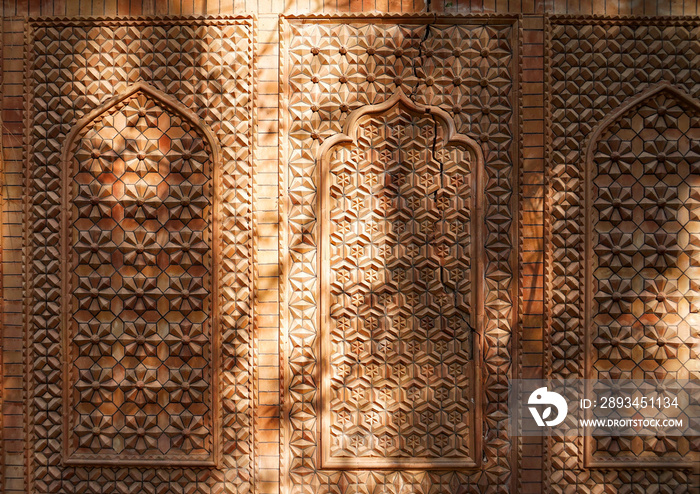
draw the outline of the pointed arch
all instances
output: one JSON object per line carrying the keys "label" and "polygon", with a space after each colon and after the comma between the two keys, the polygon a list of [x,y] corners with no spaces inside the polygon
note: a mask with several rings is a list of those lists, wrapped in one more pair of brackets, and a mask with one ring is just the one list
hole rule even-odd
{"label": "pointed arch", "polygon": [[[325,140],[317,152],[319,241],[319,306],[318,313],[321,396],[320,462],[324,469],[471,469],[480,465],[481,423],[480,356],[483,313],[482,209],[483,205],[483,152],[473,139],[457,132],[451,115],[437,107],[418,105],[400,91],[382,103],[359,108],[349,114],[341,132]],[[430,435],[429,445],[414,446],[419,422],[399,426],[392,414],[413,406],[430,415],[430,393],[440,393],[460,418],[454,423],[442,424],[446,430],[454,427],[451,438]],[[389,362],[406,362],[399,345],[414,345],[423,330],[446,344],[445,358],[464,371],[458,378],[440,368],[433,377],[423,376],[417,369],[434,361],[432,343],[411,347],[416,359],[406,365],[413,397],[406,398],[402,380],[382,369]],[[361,416],[360,410],[370,406],[380,392],[391,396],[372,426],[351,418],[352,426],[339,426],[349,416]],[[367,396],[353,401],[342,397],[342,389],[349,391],[355,386],[367,386]],[[371,339],[358,361],[352,361],[350,347],[365,338]],[[354,224],[355,232],[349,232],[341,223]],[[349,444],[358,439],[363,444],[356,449]],[[416,177],[403,182],[399,175]]]}
{"label": "pointed arch", "polygon": [[193,112],[172,96],[165,93],[144,81],[139,81],[127,87],[127,88],[119,94],[109,99],[77,121],[66,138],[62,153],[62,163],[64,167],[68,162],[74,142],[87,125],[101,116],[120,103],[139,92],[143,93],[161,104],[173,112],[187,120],[205,136],[212,152],[212,161],[217,164],[219,160],[220,147],[218,141],[210,127],[206,124]]}
{"label": "pointed arch", "polygon": [[[218,220],[220,203],[220,146],[213,132],[195,113],[170,96],[143,81],[133,84],[78,120],[67,137],[62,151],[61,218],[61,335],[63,339],[63,457],[65,465],[146,465],[217,466],[220,460],[220,301],[220,229]],[[144,414],[155,415],[159,421],[183,428],[193,440],[176,441],[177,430],[167,432],[151,426],[151,442],[119,444],[111,439],[137,426],[146,429]],[[87,333],[101,338],[106,348],[89,348],[95,364],[89,367],[118,391],[107,397],[81,392],[96,374],[88,374],[82,361]],[[94,415],[110,427],[97,447],[84,438]],[[153,395],[171,397],[163,406],[133,386],[134,381],[144,389],[148,382]],[[170,390],[185,382],[192,393],[173,394]],[[120,370],[112,374],[116,343]],[[104,134],[93,138],[93,130]],[[153,365],[160,370],[155,379]],[[125,417],[119,421],[114,410]]]}
{"label": "pointed arch", "polygon": [[667,81],[664,81],[651,86],[617,107],[605,117],[595,129],[589,138],[585,153],[585,162],[587,166],[592,162],[592,156],[596,146],[601,137],[608,128],[626,115],[630,111],[647,101],[662,93],[666,93],[670,96],[680,101],[690,108],[700,111],[700,102],[685,91]]}
{"label": "pointed arch", "polygon": [[352,143],[357,141],[359,129],[358,123],[364,116],[384,113],[396,106],[413,115],[432,115],[442,126],[445,138],[444,146],[462,146],[473,152],[477,161],[477,172],[483,167],[483,152],[478,144],[471,137],[457,133],[453,118],[445,111],[435,106],[427,106],[419,104],[408,98],[403,91],[399,91],[382,103],[360,107],[349,114],[343,126],[343,131],[325,140],[319,149],[318,154],[321,161],[326,160],[328,154],[335,146]]}

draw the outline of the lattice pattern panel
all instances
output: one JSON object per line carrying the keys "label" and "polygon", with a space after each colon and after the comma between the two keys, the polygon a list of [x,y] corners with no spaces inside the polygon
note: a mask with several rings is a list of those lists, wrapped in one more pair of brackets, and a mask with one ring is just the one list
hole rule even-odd
{"label": "lattice pattern panel", "polygon": [[[287,281],[283,300],[286,334],[283,341],[285,410],[284,487],[290,493],[331,491],[369,493],[381,490],[389,492],[454,492],[455,488],[501,492],[509,491],[510,447],[506,433],[507,401],[507,380],[510,369],[510,338],[513,320],[513,189],[516,128],[514,118],[517,94],[517,29],[514,18],[486,17],[472,21],[440,18],[428,27],[426,18],[403,17],[382,19],[313,17],[312,23],[292,18],[283,20],[284,106],[281,113],[288,116],[283,131],[282,152],[287,200],[284,222],[289,224],[283,242],[283,276]],[[317,194],[319,184],[316,158],[321,141],[338,133],[349,112],[365,105],[381,103],[400,90],[419,104],[441,106],[454,119],[458,132],[477,139],[485,153],[484,206],[484,337],[482,343],[483,382],[485,389],[483,466],[475,472],[446,470],[420,473],[390,470],[321,470],[319,465],[318,420],[323,404],[319,403],[320,375],[318,308],[319,294],[317,252],[319,241]]]}
{"label": "lattice pattern panel", "polygon": [[358,144],[333,148],[328,168],[321,171],[329,179],[330,193],[321,210],[330,211],[323,246],[329,257],[329,279],[322,279],[322,286],[329,285],[329,297],[321,302],[322,318],[328,312],[328,320],[322,323],[322,360],[331,370],[323,373],[324,415],[329,419],[323,430],[324,465],[342,464],[342,459],[351,459],[368,469],[386,459],[395,467],[405,463],[413,467],[421,460],[438,467],[447,462],[458,468],[474,462],[474,421],[475,395],[473,345],[475,327],[473,313],[471,228],[473,154],[462,148],[445,145],[445,130],[432,116],[411,114],[398,103],[383,114],[361,117],[357,124]]}
{"label": "lattice pattern panel", "polygon": [[[248,492],[251,479],[251,329],[250,325],[251,211],[252,20],[244,18],[139,20],[31,21],[28,28],[27,83],[29,143],[27,177],[26,264],[29,482],[28,492]],[[61,238],[61,155],[68,134],[78,120],[141,80],[196,114],[212,132],[221,152],[217,169],[197,130],[158,102],[139,94],[92,126],[75,147],[75,164],[84,168],[75,174],[70,240]],[[72,405],[62,400],[63,388],[61,339],[61,240],[69,241],[74,255],[70,271],[75,285],[69,305],[72,341],[66,343],[76,362],[65,362],[76,385],[70,389]],[[71,443],[72,453],[88,455],[96,466],[74,467],[61,462],[61,445]],[[210,453],[217,438],[221,446],[220,468],[189,469]],[[218,242],[209,232],[214,194],[219,194],[221,237]],[[216,378],[211,344],[220,343],[220,375]],[[211,177],[219,172],[221,190],[214,192]],[[65,415],[75,416],[75,428],[68,433]],[[97,163],[112,169],[112,174],[98,174]],[[217,327],[212,326],[215,305],[221,316]],[[212,421],[220,407],[220,434]],[[156,458],[168,459],[168,468],[158,468]],[[219,279],[222,287],[217,298],[213,280]],[[109,416],[90,409],[98,403]],[[169,215],[179,217],[176,229]],[[84,320],[93,310],[99,316]],[[218,252],[216,265],[210,252]]]}
{"label": "lattice pattern panel", "polygon": [[[592,168],[593,202],[590,214],[593,222],[592,291],[592,376],[601,379],[641,379],[654,380],[699,378],[700,369],[695,361],[700,345],[698,322],[700,281],[698,277],[700,192],[700,102],[694,107],[674,97],[673,91],[662,91],[648,97],[616,119],[594,145]],[[674,463],[692,448],[688,438],[669,436],[620,437],[616,438],[595,438],[594,457],[630,456],[639,461],[651,459]]]}
{"label": "lattice pattern panel", "polygon": [[[548,329],[547,374],[554,379],[585,377],[585,351],[591,352],[590,377],[698,378],[698,367],[689,359],[696,351],[694,264],[692,175],[690,162],[694,161],[697,119],[696,110],[663,93],[642,103],[609,128],[594,147],[590,187],[593,252],[584,249],[584,175],[585,151],[592,133],[613,110],[652,85],[665,81],[698,98],[700,89],[693,72],[700,63],[696,47],[700,29],[694,21],[551,19],[548,32],[549,135],[548,257],[546,271],[547,325]],[[698,439],[677,441],[665,436],[641,439],[611,438],[596,440],[587,454],[605,463],[605,467],[634,468],[647,461],[664,469],[640,471],[581,469],[584,453],[582,439],[552,438],[548,446],[546,479],[552,492],[598,488],[613,492],[639,487],[664,492],[690,492],[699,480],[688,471],[672,467],[688,463],[688,450],[699,451]],[[591,334],[584,329],[584,268],[587,262],[594,274],[590,294]]]}
{"label": "lattice pattern panel", "polygon": [[67,447],[70,460],[121,458],[210,460],[214,452],[212,437],[217,421],[213,420],[212,379],[212,296],[213,288],[211,246],[215,240],[212,234],[212,151],[200,131],[145,93],[138,92],[89,123],[73,146],[67,185],[70,231],[62,233],[64,240],[71,240],[70,281],[63,296],[72,293],[66,339],[68,350]]}

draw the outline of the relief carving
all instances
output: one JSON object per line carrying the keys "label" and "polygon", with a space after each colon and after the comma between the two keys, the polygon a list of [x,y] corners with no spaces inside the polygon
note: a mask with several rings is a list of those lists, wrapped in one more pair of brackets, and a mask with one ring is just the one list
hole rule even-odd
{"label": "relief carving", "polygon": [[322,461],[325,468],[464,468],[477,466],[481,433],[479,377],[477,361],[482,297],[479,284],[481,264],[480,240],[482,153],[475,141],[456,132],[451,117],[439,108],[418,106],[400,92],[383,103],[359,109],[349,115],[342,133],[326,140],[320,149],[321,275],[320,311],[322,378]]}
{"label": "relief carving", "polygon": [[[515,212],[518,145],[517,95],[518,79],[518,17],[510,16],[462,17],[362,15],[330,15],[284,16],[281,23],[282,123],[280,141],[281,220],[287,227],[281,230],[280,249],[282,330],[281,339],[283,389],[282,490],[297,494],[308,491],[370,494],[375,491],[429,493],[452,492],[457,484],[467,490],[485,490],[487,481],[498,492],[508,492],[513,451],[506,433],[508,377],[511,371],[513,344],[512,334],[518,295],[514,273]],[[340,350],[331,348],[321,357],[320,295],[331,288],[331,271],[322,274],[319,253],[324,238],[321,234],[319,151],[325,141],[343,133],[343,125],[353,111],[384,102],[402,92],[418,105],[438,107],[448,112],[457,132],[477,139],[483,152],[483,267],[483,316],[479,321],[482,337],[475,360],[481,364],[482,419],[467,434],[482,443],[475,457],[467,459],[463,449],[449,460],[457,468],[436,468],[436,448],[425,435],[421,461],[431,465],[426,471],[411,470],[401,458],[403,445],[396,441],[388,451],[378,442],[365,446],[359,461],[367,467],[354,468],[353,449],[334,449],[322,436],[333,405],[324,411],[322,367],[326,355],[340,357]],[[364,277],[365,267],[377,261],[369,249],[348,272],[355,274],[356,294],[371,292],[371,288],[394,280],[378,279],[371,286]],[[364,345],[359,363],[386,358],[379,351],[379,337],[374,345]],[[377,431],[385,444],[400,438],[397,428],[384,421]],[[373,427],[356,419],[353,432],[363,435]],[[324,445],[328,445],[337,469],[321,458]],[[372,468],[386,452],[394,456],[382,461],[386,468]],[[370,383],[362,376],[363,385],[383,390],[383,382]],[[373,401],[368,395],[362,403],[353,402],[349,412]],[[403,347],[397,347],[389,359],[402,358]],[[377,218],[366,226],[381,225],[379,213],[371,212]],[[428,359],[440,352],[431,347],[424,355]],[[328,279],[327,289],[320,286],[320,275]],[[354,298],[370,310],[372,302]],[[371,244],[367,231],[362,232],[362,241]],[[341,342],[344,336],[336,332],[331,338]],[[391,317],[398,317],[397,308],[390,308]],[[416,431],[420,431],[420,417],[415,417]],[[333,386],[339,390],[341,381],[336,377]],[[480,465],[475,468],[467,467],[472,460]],[[404,235],[411,235],[410,221]],[[347,297],[346,306],[355,308]],[[454,359],[464,361],[463,353]]]}
{"label": "relief carving", "polygon": [[202,18],[134,19],[31,19],[27,25],[27,148],[25,220],[25,340],[27,469],[25,491],[48,493],[71,492],[249,492],[253,479],[253,341],[251,288],[253,239],[252,193],[252,19],[244,15]]}
{"label": "relief carving", "polygon": [[[700,103],[681,90],[667,83],[660,83],[622,104],[604,120],[592,135],[587,151],[586,200],[586,231],[592,247],[587,252],[586,302],[587,306],[586,377],[593,379],[685,380],[697,377],[698,338],[700,273],[696,270],[700,236]],[[692,467],[694,451],[690,438],[667,435],[588,437],[586,444],[587,465],[631,467],[642,463],[660,466],[670,465]]]}
{"label": "relief carving", "polygon": [[[555,382],[585,377],[631,375],[657,379],[661,376],[698,379],[697,359],[688,355],[696,352],[698,335],[690,321],[698,315],[692,310],[693,237],[686,228],[694,223],[688,180],[694,181],[687,162],[697,123],[695,100],[700,96],[700,86],[693,75],[699,57],[694,45],[700,27],[697,20],[552,16],[546,18],[547,84],[545,90],[548,131],[546,135],[547,177],[545,296],[545,376]],[[658,486],[677,493],[692,492],[698,478],[686,466],[697,463],[698,439],[692,437],[684,447],[676,438],[651,436],[644,438],[598,438],[597,442],[580,437],[553,437],[546,439],[545,491],[596,490],[611,492]],[[623,119],[593,136],[614,115]],[[585,169],[596,170],[587,178]]]}
{"label": "relief carving", "polygon": [[214,465],[218,446],[217,391],[218,373],[218,318],[216,262],[212,251],[218,237],[212,219],[216,206],[212,192],[217,188],[214,177],[219,152],[214,136],[198,117],[171,98],[145,83],[138,83],[77,122],[65,145],[63,164],[63,250],[68,253],[63,265],[63,337],[66,350],[65,365],[64,451],[66,464],[97,463],[150,463]]}

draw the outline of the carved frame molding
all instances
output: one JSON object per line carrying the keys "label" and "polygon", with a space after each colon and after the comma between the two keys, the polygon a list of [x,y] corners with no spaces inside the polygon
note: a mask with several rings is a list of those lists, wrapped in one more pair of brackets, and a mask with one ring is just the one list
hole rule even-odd
{"label": "carved frame molding", "polygon": [[[450,15],[432,14],[312,14],[279,16],[281,89],[279,97],[280,124],[279,169],[279,223],[286,224],[294,218],[294,226],[280,229],[279,243],[280,261],[280,338],[281,396],[283,424],[281,431],[281,475],[283,488],[295,493],[313,487],[306,482],[335,482],[339,477],[351,482],[364,478],[388,486],[400,481],[417,492],[442,486],[451,478],[478,490],[479,479],[488,474],[497,480],[499,492],[505,492],[517,483],[517,474],[511,475],[506,465],[521,468],[521,440],[505,437],[500,427],[502,402],[501,395],[507,388],[499,384],[512,374],[520,374],[521,342],[513,328],[519,324],[523,301],[519,286],[521,281],[516,271],[520,246],[518,236],[521,220],[516,212],[520,189],[515,183],[519,176],[522,157],[523,122],[519,110],[523,103],[521,87],[522,71],[522,16],[497,14]],[[317,185],[291,168],[292,159],[300,157],[305,163],[316,143],[310,140],[301,149],[291,143],[291,97],[300,93],[289,93],[291,83],[290,74],[298,67],[290,61],[294,41],[293,30],[308,24],[331,30],[335,26],[395,25],[404,29],[428,25],[451,26],[481,26],[488,28],[510,29],[510,33],[501,39],[508,44],[511,60],[507,66],[512,85],[508,100],[513,111],[508,128],[512,134],[512,142],[507,153],[508,172],[502,172],[498,162],[490,163],[495,149],[484,150],[485,218],[484,238],[490,238],[483,253],[488,261],[484,274],[487,293],[484,303],[484,323],[482,387],[484,404],[482,457],[486,459],[476,471],[428,471],[421,484],[418,480],[417,471],[327,470],[314,465],[317,452],[311,458],[305,451],[305,445],[316,449],[316,417],[317,390],[313,376],[305,370],[312,366],[315,332],[314,323],[297,329],[300,318],[306,318],[314,301],[306,293],[317,281],[306,259],[316,255],[315,247],[305,253],[291,249],[290,240],[301,235],[313,242],[317,225],[306,216],[312,210],[301,197],[302,192],[315,194]],[[488,188],[497,182],[506,186],[508,192]],[[426,87],[424,76],[419,76],[416,84],[421,89]],[[291,364],[304,366],[303,372],[295,373]],[[351,110],[358,109],[353,97]]]}
{"label": "carved frame molding", "polygon": [[[696,29],[700,26],[700,16],[690,16],[557,15],[549,14],[544,15],[544,72],[545,168],[544,241],[544,378],[555,380],[565,379],[572,369],[554,370],[555,365],[561,366],[562,354],[569,354],[554,341],[553,322],[559,317],[553,310],[555,292],[560,289],[558,278],[564,275],[554,270],[557,261],[561,270],[562,259],[555,258],[555,250],[553,244],[554,230],[558,220],[552,214],[556,204],[555,195],[567,190],[561,182],[559,189],[554,190],[558,176],[553,169],[560,164],[554,162],[555,118],[555,100],[553,71],[557,68],[553,59],[561,52],[554,52],[554,44],[559,42],[554,33],[556,28],[566,26],[575,31],[600,27],[611,27],[619,32],[622,28],[658,27],[662,29],[672,27]],[[569,488],[590,488],[595,485],[603,489],[616,489],[622,486],[631,487],[629,478],[621,476],[626,468],[640,469],[641,478],[635,477],[634,482],[648,481],[653,483],[660,478],[659,470],[654,470],[654,465],[635,461],[616,463],[613,458],[598,465],[588,461],[590,447],[586,438],[547,438],[544,442],[544,489],[562,490]],[[696,461],[691,469],[677,462],[673,463],[673,477],[665,482],[678,488],[685,488],[689,483],[696,482],[700,475],[700,465]],[[584,206],[583,188],[584,174],[590,160],[587,154],[589,138],[579,140],[575,162],[571,164],[571,156],[567,162],[573,168],[580,165],[578,192],[581,200],[580,204]],[[587,367],[584,349],[569,359],[578,363],[579,372],[574,377],[586,378]],[[582,345],[589,337],[588,326],[581,323],[578,329]],[[659,79],[668,81],[676,78],[665,69],[660,72]],[[573,465],[580,465],[578,473],[569,474]],[[609,118],[613,109],[608,111],[599,121]],[[684,81],[688,89],[697,88]],[[614,71],[618,68],[613,64],[610,68]],[[592,126],[595,131],[601,125]],[[662,468],[668,468],[670,464],[664,464]],[[629,102],[622,100],[621,105]]]}

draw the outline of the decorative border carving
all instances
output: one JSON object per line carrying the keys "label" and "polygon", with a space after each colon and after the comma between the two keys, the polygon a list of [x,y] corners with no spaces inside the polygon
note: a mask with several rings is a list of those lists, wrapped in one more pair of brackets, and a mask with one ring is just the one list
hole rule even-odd
{"label": "decorative border carving", "polygon": [[[457,133],[452,117],[439,107],[419,105],[412,101],[402,92],[397,92],[382,103],[359,108],[348,115],[344,123],[342,132],[325,140],[319,149],[317,161],[319,165],[317,181],[321,192],[318,196],[318,210],[321,216],[319,232],[318,266],[320,294],[318,309],[319,344],[317,351],[321,361],[321,394],[322,412],[320,416],[319,463],[323,469],[374,469],[378,468],[401,469],[456,469],[477,468],[481,462],[479,455],[469,459],[369,458],[345,459],[331,457],[329,447],[331,439],[330,434],[329,402],[330,368],[328,330],[330,326],[330,306],[328,286],[330,281],[328,252],[329,212],[325,205],[329,204],[329,197],[328,168],[331,154],[336,147],[358,143],[359,121],[365,116],[380,114],[396,106],[400,106],[410,113],[421,115],[427,114],[437,117],[444,131],[443,147],[458,146],[474,153],[471,215],[472,219],[471,244],[471,256],[475,261],[472,268],[472,307],[476,310],[471,319],[477,338],[473,339],[472,356],[478,355],[478,342],[483,338],[483,287],[479,285],[483,269],[482,250],[478,247],[483,243],[480,220],[483,216],[483,152],[476,142],[468,136]],[[482,400],[479,379],[475,379],[474,394],[475,406],[470,415],[469,429],[470,451],[477,453],[481,450],[481,414]],[[476,358],[471,361],[474,366],[470,371],[472,376],[481,376],[481,362]]]}
{"label": "decorative border carving", "polygon": [[[562,218],[552,216],[558,201],[566,201],[568,211],[583,210],[583,175],[576,166],[583,161],[588,138],[579,138],[575,135],[565,135],[570,149],[566,150],[564,159],[556,155],[554,130],[563,109],[554,107],[564,97],[554,83],[554,71],[560,68],[555,59],[565,54],[560,42],[555,38],[555,28],[567,25],[567,33],[577,33],[584,29],[589,50],[595,45],[594,29],[613,28],[616,36],[623,30],[658,26],[660,30],[671,27],[699,29],[700,17],[580,16],[559,16],[547,14],[545,19],[545,154],[547,160],[545,210],[545,288],[544,373],[546,378],[562,380],[568,377],[583,378],[585,356],[579,344],[586,339],[583,321],[579,325],[570,320],[567,327],[572,336],[566,338],[563,331],[554,331],[554,321],[560,318],[561,307],[555,310],[553,303],[576,304],[583,294],[577,295],[570,290],[563,291],[563,275],[574,276],[584,268],[577,256],[586,249],[575,238],[584,237],[584,232],[575,228],[566,234],[571,240],[568,249],[575,258],[562,257],[562,252],[556,253],[552,243],[564,225]],[[677,492],[687,492],[698,478],[698,473],[690,474],[681,463],[673,462],[679,468],[665,474],[670,465],[666,464],[663,471],[652,469],[657,467],[636,461],[619,464],[612,459],[599,468],[587,463],[583,438],[550,438],[545,441],[544,478],[545,489],[558,492],[575,487],[585,489],[614,489],[661,482]],[[587,87],[585,96],[592,102],[584,117],[580,117],[576,129],[593,130],[613,109],[608,105],[623,102],[631,93],[626,88],[624,93],[616,93],[606,86],[605,98],[597,98],[597,88],[579,80],[577,88]],[[601,62],[607,71],[630,70],[630,77],[623,77],[615,87],[619,91],[625,86],[641,86],[635,79],[639,74],[648,74],[648,85],[664,80],[672,83],[677,74],[663,68],[652,74],[641,67],[607,65],[621,59],[601,56],[595,63]],[[679,85],[687,87],[692,96],[700,93],[700,86],[684,79]],[[647,468],[644,472],[634,476],[623,472],[622,468]],[[583,224],[579,213],[570,216],[581,228]],[[587,62],[586,69],[593,79],[595,72],[591,62]],[[573,464],[590,467],[571,473]],[[567,116],[575,115],[573,108],[566,108]],[[557,168],[566,168],[566,174]]]}
{"label": "decorative border carving", "polygon": [[[258,435],[257,409],[259,402],[259,333],[256,303],[257,297],[257,291],[255,287],[259,286],[258,241],[259,235],[255,195],[251,186],[251,223],[252,247],[249,255],[253,273],[249,276],[250,284],[250,312],[252,319],[250,325],[252,334],[250,366],[252,370],[252,377],[249,389],[251,400],[251,429],[250,470],[250,491],[254,494],[258,491],[257,483],[260,478],[260,463],[257,459],[256,453],[259,449],[260,439]],[[252,165],[258,158],[258,138],[254,133],[259,131],[258,123],[259,95],[257,87],[259,58],[251,47],[251,58],[249,66],[252,80],[250,95],[252,114],[251,118],[250,147],[251,171],[250,175],[251,185],[256,182],[255,171]],[[251,44],[255,47],[259,38],[259,25],[256,15],[251,15],[252,23]]]}
{"label": "decorative border carving", "polygon": [[[521,46],[519,38],[520,16],[496,15],[471,16],[407,15],[396,16],[352,15],[320,15],[282,16],[280,24],[280,67],[283,89],[280,95],[280,223],[290,225],[280,231],[280,296],[281,312],[280,359],[282,374],[282,489],[290,493],[321,489],[342,483],[340,490],[345,493],[345,486],[362,486],[363,492],[373,486],[402,485],[413,492],[426,492],[433,489],[449,489],[455,482],[478,490],[487,476],[500,493],[510,489],[513,455],[509,438],[505,434],[507,379],[511,372],[512,328],[517,322],[517,222],[515,218],[518,190],[513,184],[517,177],[521,126],[517,117],[520,100],[518,93]],[[424,31],[424,26],[443,28],[455,26],[483,27],[501,35],[501,45],[509,54],[508,73],[510,88],[506,92],[510,117],[490,129],[507,128],[512,138],[507,148],[488,145],[485,154],[485,257],[484,266],[485,282],[484,333],[480,353],[483,362],[484,426],[483,464],[476,473],[453,471],[433,471],[418,476],[416,472],[320,470],[312,455],[305,453],[317,449],[316,429],[317,392],[314,349],[317,332],[313,322],[317,308],[311,294],[316,289],[315,250],[316,223],[313,205],[308,201],[316,194],[317,184],[306,175],[318,144],[311,138],[301,147],[292,146],[289,140],[293,120],[290,115],[297,105],[290,105],[290,99],[308,94],[297,88],[290,92],[290,74],[302,68],[299,64],[292,65],[288,57],[294,41],[292,26],[312,25],[324,30],[347,25],[350,30],[369,25],[381,30],[392,24],[410,34],[414,30]],[[425,59],[418,56],[414,67],[418,72],[411,98],[426,103],[427,80],[421,66]],[[325,135],[329,128],[338,132],[345,115],[323,121]],[[302,235],[311,242],[306,251],[289,245]],[[302,174],[292,173],[290,162],[301,159]],[[353,98],[348,101],[351,111],[363,105]],[[488,134],[474,129],[474,135],[488,139]],[[424,42],[414,38],[413,50]]]}
{"label": "decorative border carving", "polygon": [[[522,334],[524,325],[523,316],[525,309],[525,302],[523,294],[523,268],[522,249],[524,244],[523,229],[523,214],[521,200],[523,196],[524,174],[524,122],[523,109],[524,105],[523,96],[523,61],[524,29],[523,22],[519,22],[517,26],[517,38],[519,55],[517,67],[517,132],[518,145],[517,154],[517,186],[514,191],[515,199],[515,210],[517,215],[516,226],[516,240],[513,247],[517,267],[515,291],[516,297],[513,328],[511,340],[512,379],[523,378],[523,349]],[[523,437],[515,437],[510,439],[512,444],[511,455],[512,474],[509,487],[513,493],[522,490],[523,479],[521,473],[523,469],[522,461],[523,455]],[[520,425],[521,418],[516,411],[512,417]]]}

